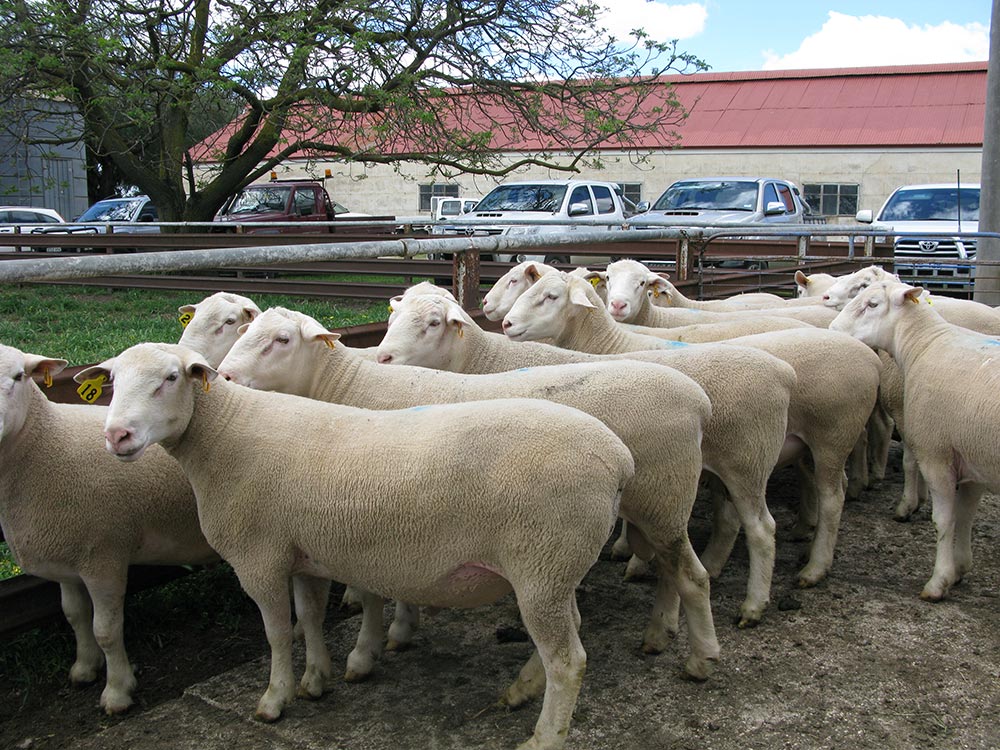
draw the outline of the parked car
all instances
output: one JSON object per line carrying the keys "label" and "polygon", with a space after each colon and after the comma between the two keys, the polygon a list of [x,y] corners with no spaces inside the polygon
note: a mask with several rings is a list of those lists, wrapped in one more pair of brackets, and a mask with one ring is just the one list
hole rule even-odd
{"label": "parked car", "polygon": [[127,222],[131,226],[116,226],[113,233],[137,234],[156,233],[161,230],[156,222],[159,217],[157,208],[148,196],[141,195],[133,197],[104,199],[95,203],[75,220],[75,224],[89,225],[85,227],[70,226],[70,230],[75,231],[84,228],[91,228],[103,232],[105,228],[99,225],[106,222]]}
{"label": "parked car", "polygon": [[[352,212],[340,203],[332,200],[323,184],[314,180],[275,180],[265,183],[249,185],[236,193],[227,201],[216,215],[214,221],[226,224],[246,224],[242,232],[250,234],[321,233],[331,233],[335,228],[319,223],[342,219],[368,218],[368,214]],[[293,222],[298,226],[268,226],[275,222]]]}
{"label": "parked car", "polygon": [[[65,223],[64,218],[56,211],[52,209],[26,206],[0,206],[0,234],[15,234],[15,229],[22,234],[29,234],[56,225]],[[4,245],[0,247],[0,252],[13,252],[16,246]]]}
{"label": "parked car", "polygon": [[[628,228],[639,230],[676,226],[702,225],[797,224],[804,223],[808,210],[798,188],[790,181],[768,177],[710,177],[679,180],[670,185],[652,205],[639,204],[640,212],[627,221]],[[742,267],[766,267],[766,261],[720,261],[715,265]]]}
{"label": "parked car", "polygon": [[[474,211],[433,227],[432,234],[442,236],[509,236],[545,234],[581,230],[620,230],[626,218],[619,187],[609,182],[575,179],[508,182],[498,186],[479,201]],[[570,262],[582,265],[594,261],[593,256],[572,256],[552,253],[536,254],[499,254],[496,259],[501,262],[520,262],[524,260],[536,260],[548,263]]]}
{"label": "parked car", "polygon": [[936,290],[967,290],[974,282],[975,266],[949,263],[954,260],[972,261],[976,258],[977,240],[961,233],[978,232],[980,193],[980,184],[960,185],[956,183],[904,185],[892,193],[874,217],[871,210],[860,210],[855,217],[859,223],[878,223],[891,226],[894,233],[894,270],[902,280]]}

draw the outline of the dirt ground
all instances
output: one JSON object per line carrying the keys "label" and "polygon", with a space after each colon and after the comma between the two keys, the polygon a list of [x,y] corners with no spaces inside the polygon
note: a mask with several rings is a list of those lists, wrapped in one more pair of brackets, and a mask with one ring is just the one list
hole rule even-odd
{"label": "dirt ground", "polygon": [[[713,611],[723,653],[715,675],[703,684],[682,680],[681,667],[688,650],[684,629],[669,650],[656,657],[641,654],[638,643],[653,600],[650,581],[622,583],[623,564],[602,556],[578,592],[589,665],[567,745],[578,750],[732,750],[790,748],[954,749],[1000,747],[1000,554],[1000,508],[994,495],[983,499],[974,533],[975,568],[943,604],[923,603],[917,596],[934,563],[934,532],[926,506],[907,524],[892,520],[892,509],[902,489],[897,445],[886,481],[846,506],[831,577],[811,590],[794,585],[808,544],[789,540],[797,491],[794,476],[784,471],[773,477],[768,499],[778,524],[778,554],[771,605],[760,627],[740,632],[732,623],[745,589],[747,560],[742,538],[721,577],[712,584]],[[161,611],[131,626],[130,656],[138,666],[139,704],[124,718],[105,718],[96,710],[100,686],[73,690],[64,683],[68,655],[57,677],[29,684],[6,673],[0,687],[0,748],[51,749],[308,748],[379,750],[391,748],[512,748],[529,737],[538,714],[538,702],[512,713],[494,706],[500,692],[529,654],[529,645],[518,638],[516,607],[509,598],[489,609],[442,612],[425,620],[412,649],[384,657],[370,681],[356,686],[337,682],[320,702],[297,701],[278,724],[266,727],[249,720],[266,678],[265,643],[256,611],[217,575],[182,595],[188,607],[175,616]],[[359,621],[332,610],[328,624],[334,659],[344,659]],[[708,529],[707,504],[699,503],[690,527],[696,549],[704,543]]]}

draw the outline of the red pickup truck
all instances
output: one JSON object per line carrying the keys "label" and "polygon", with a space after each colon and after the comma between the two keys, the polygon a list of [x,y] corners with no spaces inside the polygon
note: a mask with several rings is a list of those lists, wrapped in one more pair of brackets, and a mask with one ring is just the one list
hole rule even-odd
{"label": "red pickup truck", "polygon": [[[232,196],[217,214],[214,221],[232,224],[246,224],[242,231],[249,234],[316,233],[326,233],[334,231],[334,227],[318,223],[339,219],[370,218],[368,214],[350,212],[346,207],[331,199],[324,186],[319,181],[305,180],[273,180],[267,183],[249,185]],[[263,225],[263,224],[295,222],[294,226]]]}

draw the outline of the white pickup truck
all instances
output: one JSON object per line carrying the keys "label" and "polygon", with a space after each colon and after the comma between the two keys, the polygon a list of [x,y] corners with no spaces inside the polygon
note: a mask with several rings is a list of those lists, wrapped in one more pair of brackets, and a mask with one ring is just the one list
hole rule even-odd
{"label": "white pickup truck", "polygon": [[[498,186],[483,198],[472,212],[433,227],[432,234],[442,236],[534,235],[579,230],[620,230],[625,220],[624,208],[618,185],[608,182],[575,179],[508,182]],[[499,262],[543,261],[547,263],[575,263],[584,265],[594,257],[547,254],[540,255],[518,254],[496,256]]]}

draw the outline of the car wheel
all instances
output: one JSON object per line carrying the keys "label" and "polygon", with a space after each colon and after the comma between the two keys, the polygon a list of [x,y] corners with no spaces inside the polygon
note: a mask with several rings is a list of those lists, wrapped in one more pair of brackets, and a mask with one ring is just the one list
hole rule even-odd
{"label": "car wheel", "polygon": [[769,266],[768,261],[747,261],[745,264],[745,268],[752,270],[767,270]]}
{"label": "car wheel", "polygon": [[549,265],[558,264],[569,264],[570,260],[569,256],[547,255],[546,254],[544,262]]}

